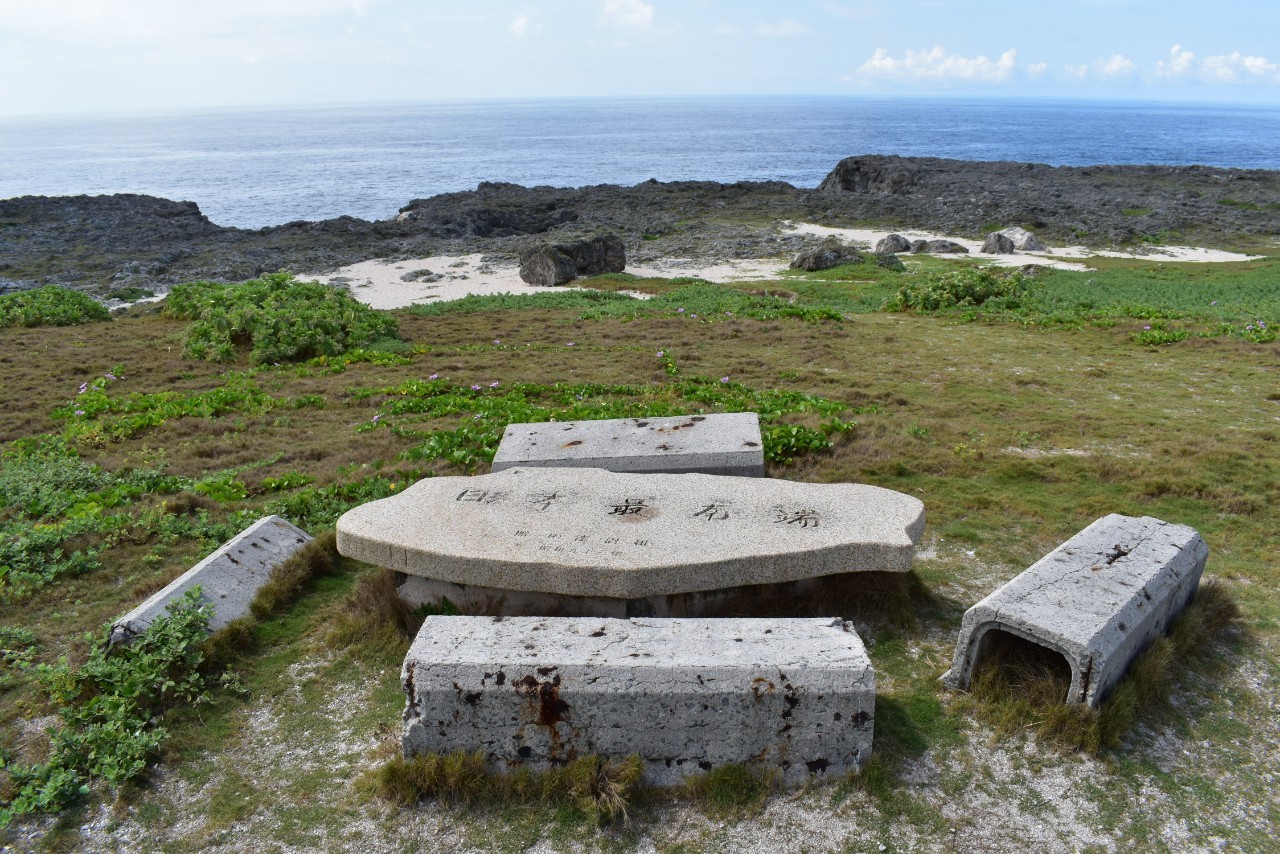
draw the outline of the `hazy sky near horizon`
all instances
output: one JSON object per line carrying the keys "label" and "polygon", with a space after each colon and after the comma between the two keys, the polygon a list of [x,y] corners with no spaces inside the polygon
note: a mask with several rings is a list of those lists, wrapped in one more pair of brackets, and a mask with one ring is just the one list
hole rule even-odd
{"label": "hazy sky near horizon", "polygon": [[0,0],[0,115],[144,112],[229,106],[581,96],[647,97],[748,94],[810,94],[974,98],[1053,97],[1280,104],[1280,4],[1275,0],[1058,0],[1037,4],[1007,0],[797,0],[785,3],[760,0],[437,0]]}

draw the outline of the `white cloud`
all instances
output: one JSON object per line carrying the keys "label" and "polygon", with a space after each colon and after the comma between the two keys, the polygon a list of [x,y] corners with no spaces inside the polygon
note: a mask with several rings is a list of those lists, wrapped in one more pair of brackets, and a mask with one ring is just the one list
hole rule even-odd
{"label": "white cloud", "polygon": [[1097,61],[1093,66],[1099,77],[1106,78],[1116,78],[1131,75],[1137,68],[1136,64],[1121,54],[1117,54],[1108,59]]}
{"label": "white cloud", "polygon": [[1044,75],[1048,69],[1048,64],[1045,62],[1039,62],[1026,66],[1026,73],[1032,77],[1039,77]]}
{"label": "white cloud", "polygon": [[721,36],[730,36],[742,34],[741,28],[735,25],[725,23],[717,26],[713,29],[714,34]]}
{"label": "white cloud", "polygon": [[1157,61],[1155,73],[1157,80],[1178,81],[1193,77],[1205,82],[1223,84],[1236,84],[1254,82],[1280,82],[1280,66],[1261,56],[1245,55],[1238,51],[1228,54],[1209,56],[1197,61],[1195,54],[1176,44],[1170,49],[1169,59]]}
{"label": "white cloud", "polygon": [[655,13],[655,8],[651,5],[640,0],[608,0],[603,5],[599,18],[600,25],[621,29],[636,29],[641,30],[648,29],[652,26]]}
{"label": "white cloud", "polygon": [[786,20],[774,23],[760,23],[755,26],[754,30],[757,35],[776,37],[786,37],[800,35],[809,32],[809,28],[800,22],[793,20]]}
{"label": "white cloud", "polygon": [[508,32],[513,36],[517,38],[523,38],[529,33],[531,25],[531,20],[527,14],[518,14],[511,22],[508,27]]}
{"label": "white cloud", "polygon": [[962,80],[967,81],[1000,82],[1006,80],[1015,69],[1017,50],[1011,48],[994,61],[985,55],[970,57],[948,53],[942,46],[936,46],[930,51],[907,50],[903,59],[894,58],[885,48],[877,48],[872,57],[859,68],[859,75],[889,80],[912,81]]}
{"label": "white cloud", "polygon": [[1170,50],[1169,61],[1161,60],[1157,62],[1156,75],[1161,78],[1172,80],[1180,79],[1188,74],[1192,68],[1195,56],[1193,52],[1184,50],[1181,45],[1175,44]]}
{"label": "white cloud", "polygon": [[1230,54],[1206,57],[1201,64],[1200,77],[1206,81],[1218,83],[1237,83],[1277,78],[1277,65],[1264,57],[1244,55],[1237,51]]}
{"label": "white cloud", "polygon": [[1088,65],[1076,65],[1068,63],[1063,66],[1068,75],[1082,79],[1087,78],[1090,70]]}

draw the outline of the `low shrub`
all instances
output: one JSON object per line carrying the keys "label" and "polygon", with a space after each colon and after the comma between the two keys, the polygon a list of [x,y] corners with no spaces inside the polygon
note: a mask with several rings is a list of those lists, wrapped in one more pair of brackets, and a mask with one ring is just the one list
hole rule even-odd
{"label": "low shrub", "polygon": [[102,304],[82,293],[54,285],[0,296],[0,327],[39,327],[75,325],[110,320],[110,313]]}
{"label": "low shrub", "polygon": [[260,364],[340,356],[347,352],[376,344],[384,352],[392,348],[389,339],[397,338],[397,324],[391,316],[363,305],[343,290],[313,282],[300,282],[284,272],[236,284],[196,282],[176,286],[167,297],[165,312],[171,316],[193,321],[187,333],[184,352],[188,357],[218,361],[231,359],[247,349],[253,362]]}
{"label": "low shrub", "polygon": [[927,275],[899,289],[896,295],[885,303],[884,309],[891,311],[923,310],[932,311],[956,307],[974,307],[987,305],[1002,310],[1017,309],[1030,289],[1028,280],[1019,273],[1000,273],[987,268],[967,267],[957,270]]}

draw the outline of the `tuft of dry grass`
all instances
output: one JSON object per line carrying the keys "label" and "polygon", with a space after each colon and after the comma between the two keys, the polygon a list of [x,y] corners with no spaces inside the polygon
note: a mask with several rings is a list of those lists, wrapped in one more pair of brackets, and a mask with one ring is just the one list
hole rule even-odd
{"label": "tuft of dry grass", "polygon": [[483,754],[458,751],[449,754],[425,753],[408,758],[395,757],[371,773],[373,786],[378,795],[400,806],[408,806],[424,799],[434,799],[451,806],[500,805],[538,803],[551,806],[573,806],[592,817],[599,823],[607,823],[619,818],[626,821],[629,801],[642,791],[643,761],[636,755],[610,761],[595,755],[582,756],[544,770],[535,771],[525,767],[504,774],[489,768]]}
{"label": "tuft of dry grass", "polygon": [[315,578],[331,574],[335,571],[337,554],[335,531],[329,530],[321,533],[282,563],[273,569],[266,584],[259,589],[250,607],[251,613],[260,620],[281,612],[296,600],[308,582]]}
{"label": "tuft of dry grass", "polygon": [[351,591],[338,606],[331,620],[332,627],[325,639],[330,646],[347,650],[366,660],[394,660],[404,655],[408,643],[421,627],[425,613],[422,609],[412,609],[398,594],[396,573],[387,569],[378,569],[360,576]]}

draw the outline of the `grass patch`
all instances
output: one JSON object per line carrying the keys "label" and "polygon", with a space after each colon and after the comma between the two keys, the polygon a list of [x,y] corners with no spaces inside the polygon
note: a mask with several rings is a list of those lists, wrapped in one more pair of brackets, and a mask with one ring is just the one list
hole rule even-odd
{"label": "grass patch", "polygon": [[1163,707],[1177,682],[1198,666],[1203,667],[1238,630],[1239,608],[1223,584],[1212,579],[1200,586],[1195,598],[1174,621],[1167,635],[1157,638],[1135,661],[1098,710],[1065,701],[1072,676],[1061,656],[1035,644],[1015,641],[997,646],[980,663],[973,676],[965,708],[972,710],[1003,735],[1030,730],[1044,741],[1063,748],[1097,753],[1119,747],[1135,722]]}

